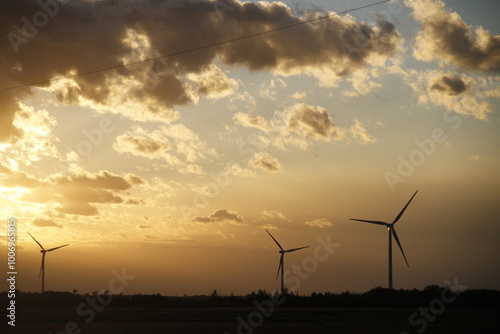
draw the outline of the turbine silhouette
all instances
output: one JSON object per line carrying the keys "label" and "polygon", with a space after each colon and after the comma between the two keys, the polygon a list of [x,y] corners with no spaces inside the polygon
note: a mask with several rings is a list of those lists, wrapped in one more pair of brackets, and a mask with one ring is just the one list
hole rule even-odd
{"label": "turbine silhouette", "polygon": [[386,226],[388,230],[389,238],[388,242],[389,244],[388,249],[389,249],[388,253],[389,259],[389,288],[391,289],[393,288],[392,257],[392,239],[393,235],[399,247],[407,265],[409,268],[409,265],[396,231],[394,227],[395,223],[399,220],[410,203],[417,193],[419,191],[417,190],[394,220],[392,223],[388,223],[380,221],[367,220],[355,219],[349,219],[351,220]]}
{"label": "turbine silhouette", "polygon": [[266,231],[275,242],[278,246],[280,248],[279,252],[281,255],[277,273],[276,278],[277,279],[281,270],[281,293],[284,293],[285,290],[284,285],[284,257],[285,253],[287,253],[291,252],[310,247],[311,246],[307,246],[286,250],[284,250],[277,240],[272,236],[270,232],[266,229]]}
{"label": "turbine silhouette", "polygon": [[40,251],[42,254],[41,268],[40,269],[39,278],[41,277],[42,280],[41,285],[41,292],[43,295],[44,291],[44,284],[45,264],[45,256],[47,252],[50,252],[55,250],[69,245],[70,244],[67,244],[53,248],[46,250],[44,248],[29,232],[27,232],[34,240],[40,247],[41,249]]}

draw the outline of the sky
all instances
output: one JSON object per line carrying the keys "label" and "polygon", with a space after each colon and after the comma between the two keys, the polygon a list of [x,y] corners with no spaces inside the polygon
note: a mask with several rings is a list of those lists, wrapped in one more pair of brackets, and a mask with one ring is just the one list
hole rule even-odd
{"label": "sky", "polygon": [[90,292],[106,289],[116,270],[133,277],[122,293],[158,293],[166,295],[225,294],[246,294],[259,289],[270,291],[280,287],[276,275],[279,259],[278,247],[265,231],[269,230],[285,249],[311,246],[285,255],[285,283],[294,293],[361,291],[387,285],[387,230],[382,226],[349,220],[353,218],[392,222],[417,189],[418,193],[395,226],[410,267],[393,241],[394,288],[411,289],[457,281],[466,287],[500,289],[500,202],[500,114],[500,42],[499,3],[490,1],[440,0],[389,1],[371,6],[375,1],[147,1],[52,1],[44,7],[35,1],[1,2],[0,54],[0,213],[5,224],[0,233],[0,259],[7,261],[7,218],[17,216],[17,288],[23,291],[39,291],[40,250],[28,231],[46,248],[70,245],[46,254],[45,290]]}

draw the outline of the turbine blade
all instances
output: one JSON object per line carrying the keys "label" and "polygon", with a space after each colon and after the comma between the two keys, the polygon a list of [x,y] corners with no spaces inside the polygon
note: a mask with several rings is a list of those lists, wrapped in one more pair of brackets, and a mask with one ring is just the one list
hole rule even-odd
{"label": "turbine blade", "polygon": [[417,190],[411,198],[395,219],[392,224],[394,224],[399,220],[410,203],[417,193],[419,191]]}
{"label": "turbine blade", "polygon": [[45,253],[46,252],[42,253],[42,258],[40,270],[39,275],[39,280],[41,277],[42,273],[44,270],[44,263],[45,257]]}
{"label": "turbine blade", "polygon": [[282,253],[280,257],[280,260],[277,273],[276,278],[277,279],[278,279],[282,265],[283,265],[283,261],[284,253]]}
{"label": "turbine blade", "polygon": [[279,247],[282,251],[283,249],[281,245],[280,245],[276,239],[272,236],[270,232],[266,229],[266,231],[271,237]]}
{"label": "turbine blade", "polygon": [[48,252],[61,248],[69,245],[70,244],[67,244],[57,247],[46,250]]}
{"label": "turbine blade", "polygon": [[41,244],[28,232],[27,232],[34,240],[41,248],[43,250],[45,250]]}
{"label": "turbine blade", "polygon": [[297,248],[286,250],[284,251],[287,252],[291,252],[302,249],[310,247],[311,246],[305,246],[303,247]]}
{"label": "turbine blade", "polygon": [[393,226],[391,229],[391,230],[396,241],[400,249],[405,260],[408,267],[409,267],[409,265],[406,257],[401,244],[398,237],[396,232]]}
{"label": "turbine blade", "polygon": [[368,220],[354,219],[351,218],[350,220],[363,222],[375,224],[384,226],[388,226],[389,224],[385,222],[379,221]]}

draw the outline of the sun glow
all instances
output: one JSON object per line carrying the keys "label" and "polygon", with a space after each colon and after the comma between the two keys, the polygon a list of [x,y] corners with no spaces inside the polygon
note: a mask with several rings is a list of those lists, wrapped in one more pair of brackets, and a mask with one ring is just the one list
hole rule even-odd
{"label": "sun glow", "polygon": [[41,211],[46,208],[46,204],[42,203],[38,203],[25,201],[21,200],[26,197],[25,196],[30,194],[31,192],[29,189],[21,187],[10,187],[0,186],[0,198],[6,199],[15,205],[15,212],[13,208],[8,208],[11,206],[6,206],[5,209],[12,211],[10,212],[3,212],[7,215],[11,215],[12,212],[36,214],[36,212]]}

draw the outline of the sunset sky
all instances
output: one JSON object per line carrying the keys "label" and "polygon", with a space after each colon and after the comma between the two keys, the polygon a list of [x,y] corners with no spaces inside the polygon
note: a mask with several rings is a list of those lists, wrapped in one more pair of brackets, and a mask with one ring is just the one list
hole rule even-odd
{"label": "sunset sky", "polygon": [[[208,294],[216,288],[220,294],[245,294],[259,289],[272,290],[280,286],[275,277],[279,259],[278,247],[263,229],[268,229],[284,248],[312,247],[285,255],[285,269],[317,263],[301,281],[296,292],[306,294],[316,291],[366,291],[377,286],[387,286],[387,231],[384,227],[348,220],[352,218],[392,221],[416,190],[420,190],[395,227],[410,265],[409,269],[394,242],[394,288],[410,289],[454,280],[471,288],[500,288],[500,22],[500,1],[414,0],[387,2],[356,10],[377,1],[200,1],[103,1],[77,0],[62,5],[52,0],[44,10],[36,0],[1,2],[0,49],[0,211],[5,223],[0,236],[0,259],[7,260],[7,218],[18,217],[18,289],[39,292],[40,249],[26,232],[30,232],[46,249],[69,243],[68,247],[46,254],[46,290],[77,290],[84,292],[105,289],[115,269],[136,277],[122,293]],[[317,249],[328,237],[336,248],[318,261]]]}

